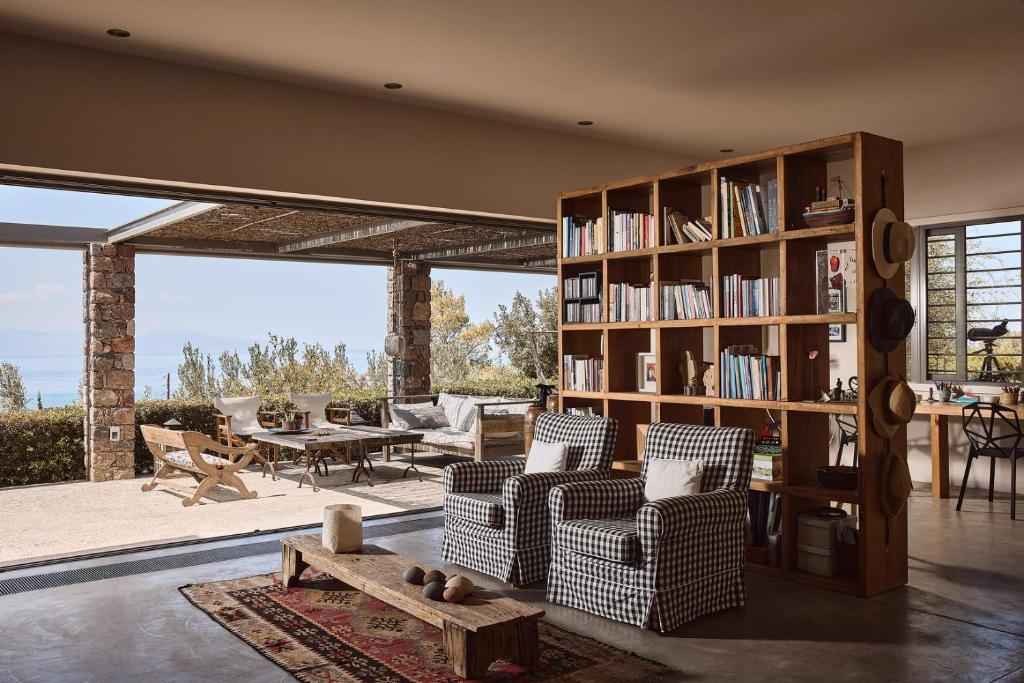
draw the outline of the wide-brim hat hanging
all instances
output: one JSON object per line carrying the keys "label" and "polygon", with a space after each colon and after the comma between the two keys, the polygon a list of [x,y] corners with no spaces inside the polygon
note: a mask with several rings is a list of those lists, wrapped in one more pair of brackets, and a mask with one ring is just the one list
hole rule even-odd
{"label": "wide-brim hat hanging", "polygon": [[913,487],[908,463],[903,457],[895,453],[889,452],[884,457],[882,468],[881,488],[879,492],[882,511],[889,519],[895,518],[905,506],[909,494]]}
{"label": "wide-brim hat hanging", "polygon": [[887,353],[895,349],[901,341],[908,336],[915,322],[915,313],[910,303],[898,296],[886,287],[879,287],[870,296],[867,314],[867,328],[869,342],[874,349],[882,353]]}
{"label": "wide-brim hat hanging", "polygon": [[917,396],[899,373],[891,373],[882,379],[869,394],[867,402],[872,414],[872,423],[876,432],[884,438],[888,439],[892,437],[901,426],[910,422],[917,407]]}
{"label": "wide-brim hat hanging", "polygon": [[907,222],[898,220],[893,211],[887,208],[882,208],[875,215],[872,226],[872,257],[876,270],[883,279],[887,280],[896,274],[901,264],[909,260],[913,256],[916,246],[916,239],[913,227]]}

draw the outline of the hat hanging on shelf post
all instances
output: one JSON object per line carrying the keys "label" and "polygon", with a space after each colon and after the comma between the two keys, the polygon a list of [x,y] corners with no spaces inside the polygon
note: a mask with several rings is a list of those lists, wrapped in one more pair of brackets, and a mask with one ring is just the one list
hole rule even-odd
{"label": "hat hanging on shelf post", "polygon": [[910,260],[916,250],[916,238],[913,226],[906,222],[898,220],[892,210],[887,208],[882,208],[876,213],[872,225],[872,259],[876,269],[883,280],[888,280],[897,273],[901,264]]}
{"label": "hat hanging on shelf post", "polygon": [[888,353],[894,350],[902,340],[909,335],[915,323],[916,315],[910,302],[898,296],[886,287],[879,287],[871,293],[868,306],[866,325],[870,344],[879,353]]}

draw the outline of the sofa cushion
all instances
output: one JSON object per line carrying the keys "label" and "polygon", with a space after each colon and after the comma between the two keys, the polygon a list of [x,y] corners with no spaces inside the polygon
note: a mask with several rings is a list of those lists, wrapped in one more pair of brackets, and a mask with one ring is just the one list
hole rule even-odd
{"label": "sofa cushion", "polygon": [[459,418],[459,412],[464,401],[465,397],[442,392],[438,394],[437,406],[442,408],[450,426],[456,426]]}
{"label": "sofa cushion", "polygon": [[573,520],[559,523],[555,530],[555,541],[559,546],[576,553],[622,563],[636,563],[639,557],[639,541],[637,533],[636,519],[632,517],[595,520],[591,519]]}
{"label": "sofa cushion", "polygon": [[445,503],[445,514],[461,519],[494,528],[501,528],[504,523],[504,511],[501,493],[451,493],[446,496]]}
{"label": "sofa cushion", "polygon": [[422,443],[426,445],[448,446],[472,449],[475,447],[475,441],[472,435],[461,431],[451,427],[446,427],[437,429],[415,428],[410,431],[423,434],[424,436]]}
{"label": "sofa cushion", "polygon": [[388,403],[389,420],[395,428],[406,430],[426,427],[420,418],[419,414],[429,408],[435,408],[432,402],[425,402],[423,403],[401,404]]}

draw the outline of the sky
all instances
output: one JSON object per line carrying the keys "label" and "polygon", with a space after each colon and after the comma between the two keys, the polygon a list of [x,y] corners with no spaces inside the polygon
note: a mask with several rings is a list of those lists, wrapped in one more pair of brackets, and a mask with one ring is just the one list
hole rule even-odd
{"label": "sky", "polygon": [[[240,348],[271,333],[296,337],[300,342],[347,343],[352,358],[359,366],[366,351],[382,349],[386,314],[386,267],[155,255],[141,254],[136,261],[136,332],[139,339],[139,388],[173,365],[173,358],[163,358],[148,368],[141,355],[167,352],[163,342],[173,345],[181,338],[212,338],[211,345],[238,340]],[[38,384],[44,392],[56,392],[81,365],[80,344],[66,339],[81,332],[81,253],[77,250],[37,249],[0,247],[0,362],[11,358],[13,346],[4,351],[4,333],[13,330],[47,333],[69,347],[64,360],[43,363],[50,369],[78,361],[57,378],[30,381],[38,361],[19,349],[19,357],[31,396]],[[0,222],[31,223],[83,227],[112,228],[173,203],[163,200],[41,189],[0,186]],[[555,285],[554,276],[437,269],[432,275],[466,298],[467,311],[474,322],[492,317],[499,304],[510,302],[517,290],[532,297],[540,290]]]}

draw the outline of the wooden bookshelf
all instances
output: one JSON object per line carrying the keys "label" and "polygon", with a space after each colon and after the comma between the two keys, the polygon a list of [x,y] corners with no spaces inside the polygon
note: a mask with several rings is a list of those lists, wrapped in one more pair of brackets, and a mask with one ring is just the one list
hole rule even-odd
{"label": "wooden bookshelf", "polygon": [[[757,428],[767,420],[766,410],[783,423],[783,480],[753,483],[752,490],[778,492],[783,498],[781,566],[749,565],[751,569],[821,587],[868,597],[907,583],[907,510],[888,523],[880,508],[881,467],[884,448],[906,457],[906,428],[888,442],[873,431],[865,398],[886,373],[886,358],[868,345],[865,322],[868,297],[883,282],[871,264],[870,221],[884,205],[901,217],[903,210],[902,143],[865,133],[852,133],[560,194],[557,216],[606,217],[610,207],[650,213],[654,217],[655,247],[559,259],[559,299],[563,278],[590,271],[600,273],[604,323],[559,324],[559,354],[590,352],[605,360],[601,391],[560,392],[560,408],[587,406],[620,422],[619,435],[634,435],[637,425],[658,421],[704,424],[704,406],[712,406],[715,425]],[[756,400],[685,395],[677,368],[686,350],[718,366],[719,351],[732,344],[751,344],[779,358],[782,379],[777,400]],[[855,576],[822,577],[798,571],[795,538],[799,513],[831,502],[856,505],[860,531],[858,571]],[[720,240],[719,177],[777,181],[778,232]],[[814,252],[843,242],[854,242],[857,262],[856,313],[819,315],[816,311]],[[859,445],[860,481],[856,491],[823,490],[816,481],[815,468],[829,463],[829,423],[835,413],[856,414],[861,425]],[[780,315],[742,318],[721,318],[721,280],[731,274],[779,278]],[[857,349],[858,403],[824,403],[813,400],[830,387],[828,327],[831,323],[851,325],[847,338]],[[660,283],[687,279],[711,280],[714,318],[693,320],[661,320]],[[854,223],[812,229],[803,223],[802,208],[813,200],[815,186],[830,187],[829,177],[841,174],[858,207]],[[651,280],[653,320],[608,323],[608,284],[646,281]],[[666,206],[692,217],[712,216],[713,240],[665,245],[663,216]],[[617,476],[637,475],[640,469],[634,438],[620,438],[615,452]],[[653,394],[636,390],[636,356],[642,352],[655,354],[657,385]],[[888,355],[888,371],[905,372],[904,344]],[[903,268],[890,281],[893,291],[902,292]]]}

